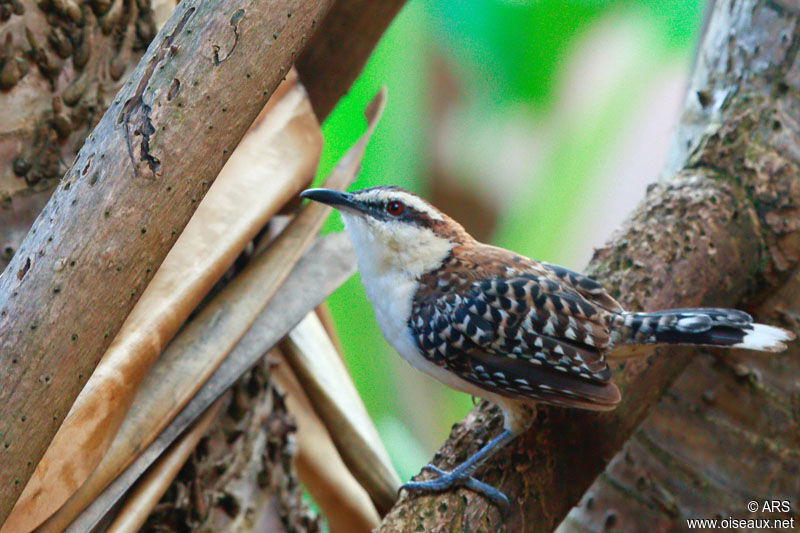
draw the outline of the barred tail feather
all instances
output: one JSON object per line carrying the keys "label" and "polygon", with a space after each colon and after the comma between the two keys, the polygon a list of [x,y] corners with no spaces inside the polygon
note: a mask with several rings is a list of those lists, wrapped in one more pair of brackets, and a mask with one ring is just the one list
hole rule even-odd
{"label": "barred tail feather", "polygon": [[786,349],[785,342],[793,340],[796,335],[786,330],[771,326],[754,323],[752,317],[745,312],[731,309],[698,308],[696,309],[675,309],[649,313],[621,313],[616,320],[614,336],[615,344],[654,344],[659,343],[700,345],[730,347],[772,352],[778,352]]}

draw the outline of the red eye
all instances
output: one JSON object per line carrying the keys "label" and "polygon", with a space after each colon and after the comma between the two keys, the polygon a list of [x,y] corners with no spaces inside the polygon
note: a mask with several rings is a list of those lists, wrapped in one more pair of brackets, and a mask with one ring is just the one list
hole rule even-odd
{"label": "red eye", "polygon": [[388,213],[394,216],[397,216],[403,213],[404,208],[403,204],[397,201],[393,201],[388,203],[386,208]]}

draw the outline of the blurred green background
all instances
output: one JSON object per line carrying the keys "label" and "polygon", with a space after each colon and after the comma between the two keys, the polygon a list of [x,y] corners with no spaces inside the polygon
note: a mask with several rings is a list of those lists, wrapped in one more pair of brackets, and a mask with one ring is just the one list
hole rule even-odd
{"label": "blurred green background", "polygon": [[[702,18],[703,3],[698,0],[629,1],[592,1],[410,0],[388,30],[356,84],[324,124],[325,144],[318,181],[364,130],[363,108],[382,84],[389,88],[387,110],[368,148],[360,175],[352,189],[392,183],[422,195],[458,220],[477,238],[535,257],[582,271],[596,246],[601,245],[643,195],[647,184],[655,180],[665,159],[671,130],[680,109],[684,87]],[[329,304],[353,378],[403,481],[418,472],[445,439],[450,427],[472,407],[472,398],[450,390],[410,368],[383,340],[357,275],[330,297]],[[342,230],[336,213],[326,223],[325,232]]]}

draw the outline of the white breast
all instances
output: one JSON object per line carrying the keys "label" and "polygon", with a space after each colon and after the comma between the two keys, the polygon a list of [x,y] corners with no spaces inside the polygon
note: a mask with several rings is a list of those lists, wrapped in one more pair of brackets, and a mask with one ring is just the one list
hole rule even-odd
{"label": "white breast", "polygon": [[481,397],[486,397],[486,392],[479,389],[472,384],[459,378],[452,373],[426,359],[421,353],[412,334],[408,321],[412,306],[412,300],[418,283],[389,272],[378,273],[368,268],[362,268],[359,261],[359,268],[367,297],[372,304],[379,327],[385,338],[400,355],[413,367],[435,378],[452,388]]}
{"label": "white breast", "polygon": [[379,252],[379,244],[374,241],[374,236],[362,226],[366,224],[358,217],[343,213],[342,217],[355,248],[358,267],[367,297],[371,303],[381,332],[390,344],[407,360],[420,356],[412,337],[408,322],[413,298],[416,288],[416,281],[390,261],[385,260]]}
{"label": "white breast", "polygon": [[[430,253],[420,253],[418,258],[425,258],[425,262],[398,260],[397,250],[382,246],[384,239],[376,242],[376,236],[360,217],[342,213],[346,228],[355,248],[358,267],[367,297],[371,303],[381,332],[394,349],[413,367],[432,376],[450,387],[478,396],[487,397],[486,392],[429,361],[420,353],[408,323],[412,307],[412,301],[417,288],[419,273],[441,264],[449,252],[449,247],[439,246],[435,257],[430,252],[434,247],[419,237],[413,240]],[[415,268],[405,268],[410,262]]]}
{"label": "white breast", "polygon": [[411,303],[416,287],[416,283],[388,272],[380,273],[360,268],[361,275],[367,297],[372,304],[376,318],[381,331],[386,339],[407,361],[419,356],[418,351],[407,322],[411,309]]}

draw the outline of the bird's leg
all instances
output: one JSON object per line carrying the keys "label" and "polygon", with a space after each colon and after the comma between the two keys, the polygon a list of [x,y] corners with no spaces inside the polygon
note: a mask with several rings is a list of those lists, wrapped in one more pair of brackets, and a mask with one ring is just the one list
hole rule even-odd
{"label": "bird's leg", "polygon": [[483,495],[505,511],[509,505],[509,500],[502,492],[472,477],[472,473],[483,464],[497,451],[504,446],[518,434],[510,429],[505,429],[502,433],[493,439],[452,471],[444,471],[432,465],[423,466],[423,471],[431,471],[437,473],[438,477],[429,480],[409,482],[401,486],[401,490],[404,489],[411,493],[428,492],[439,492],[462,486]]}

